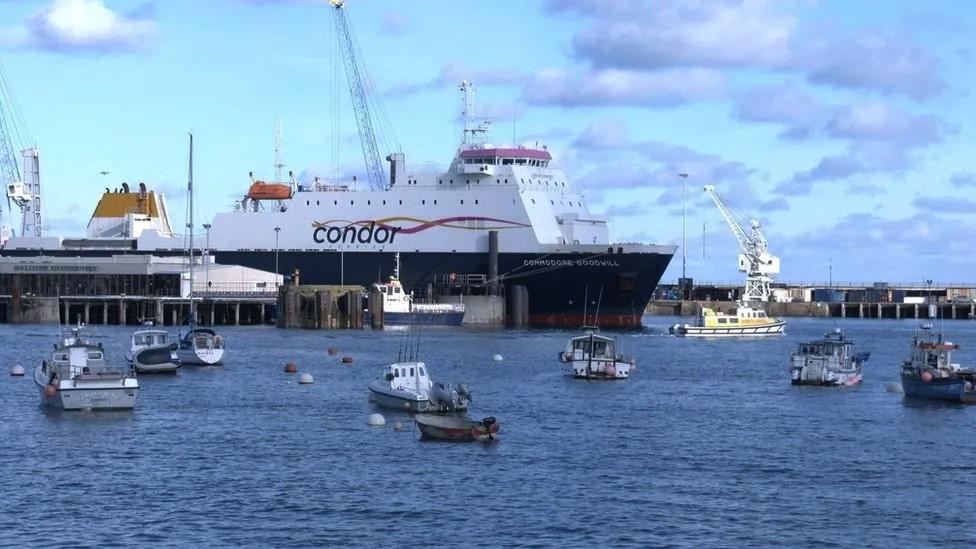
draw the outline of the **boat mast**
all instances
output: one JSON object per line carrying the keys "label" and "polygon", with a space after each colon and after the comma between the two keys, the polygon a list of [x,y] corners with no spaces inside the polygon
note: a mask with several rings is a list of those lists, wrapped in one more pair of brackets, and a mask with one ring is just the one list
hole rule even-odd
{"label": "boat mast", "polygon": [[193,217],[193,135],[191,131],[189,134],[189,157],[188,180],[188,198],[189,210],[187,227],[189,232],[189,308],[190,320],[189,324],[191,331],[195,326],[196,316],[195,312],[194,291],[194,266]]}

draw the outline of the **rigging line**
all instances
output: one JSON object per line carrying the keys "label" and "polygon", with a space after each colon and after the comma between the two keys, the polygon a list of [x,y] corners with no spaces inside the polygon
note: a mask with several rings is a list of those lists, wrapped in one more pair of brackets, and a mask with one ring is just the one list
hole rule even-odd
{"label": "rigging line", "polygon": [[363,51],[356,32],[348,17],[346,23],[351,35],[351,39],[355,52],[355,59],[364,78],[366,101],[371,104],[374,117],[379,124],[379,137],[389,152],[394,143],[399,150],[399,144],[388,115],[380,100],[374,81],[364,60]]}
{"label": "rigging line", "polygon": [[6,73],[2,65],[0,65],[0,94],[2,94],[2,105],[4,108],[4,114],[8,115],[8,133],[11,129],[17,142],[17,148],[24,149],[25,138],[21,126],[25,126],[22,116],[18,116],[19,109],[15,98],[10,90]]}

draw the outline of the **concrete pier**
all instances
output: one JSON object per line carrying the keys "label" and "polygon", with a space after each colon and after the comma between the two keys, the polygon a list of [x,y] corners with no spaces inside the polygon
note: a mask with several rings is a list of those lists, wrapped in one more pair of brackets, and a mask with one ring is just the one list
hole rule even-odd
{"label": "concrete pier", "polygon": [[278,328],[331,329],[363,329],[363,296],[366,289],[360,286],[310,286],[288,285],[279,288],[276,324]]}
{"label": "concrete pier", "polygon": [[[821,303],[804,302],[800,303],[765,303],[761,306],[770,316],[785,317],[822,317],[876,319],[922,319],[929,318],[927,306],[911,303]],[[651,301],[646,310],[646,315],[691,316],[698,314],[702,306],[718,311],[728,312],[736,307],[735,303],[727,301]],[[937,306],[936,318],[953,319],[968,319],[973,318],[976,306],[969,303],[942,303]]]}

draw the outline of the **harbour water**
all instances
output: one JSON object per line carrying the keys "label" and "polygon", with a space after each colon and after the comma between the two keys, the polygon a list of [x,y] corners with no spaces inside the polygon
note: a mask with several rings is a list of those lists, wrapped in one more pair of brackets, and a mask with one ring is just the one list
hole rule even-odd
{"label": "harbour water", "polygon": [[[29,374],[55,341],[51,326],[0,327],[0,395],[0,546],[312,546],[333,545],[562,546],[843,545],[870,546],[971,545],[975,543],[976,441],[972,429],[976,408],[906,400],[886,387],[898,380],[898,363],[907,355],[916,321],[793,319],[785,336],[764,340],[691,340],[663,335],[677,317],[645,317],[646,331],[620,335],[621,351],[636,357],[639,368],[626,382],[589,382],[569,380],[555,357],[573,332],[425,328],[419,349],[435,380],[468,383],[473,393],[472,416],[496,415],[504,439],[491,445],[420,442],[408,416],[386,413],[386,428],[366,427],[366,388],[384,363],[395,358],[401,339],[394,333],[289,331],[266,328],[223,328],[229,347],[225,367],[185,369],[176,377],[143,377],[136,411],[128,413],[59,413],[43,410]],[[864,370],[864,384],[855,389],[790,386],[787,370],[789,354],[796,342],[817,338],[837,325],[872,355]],[[945,324],[948,337],[962,346],[957,358],[966,365],[976,363],[976,323],[956,321]],[[132,329],[109,327],[97,330],[112,359],[121,361]],[[303,386],[281,370],[286,361],[315,376],[315,384]],[[6,375],[14,362],[27,367],[27,378]]]}

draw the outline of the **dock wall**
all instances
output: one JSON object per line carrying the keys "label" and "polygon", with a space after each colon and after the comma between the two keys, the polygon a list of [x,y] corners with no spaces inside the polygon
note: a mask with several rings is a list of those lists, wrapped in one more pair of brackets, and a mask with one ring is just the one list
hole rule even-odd
{"label": "dock wall", "polygon": [[[922,319],[933,318],[956,319],[968,319],[976,317],[976,303],[958,304],[944,304],[933,305],[934,313],[930,318],[928,305],[908,303],[828,303],[802,302],[800,303],[766,303],[761,306],[770,316],[786,317],[858,318],[873,319]],[[735,304],[727,301],[650,301],[645,314],[660,316],[690,316],[697,315],[703,306],[718,311],[728,311],[734,309]]]}

